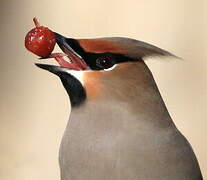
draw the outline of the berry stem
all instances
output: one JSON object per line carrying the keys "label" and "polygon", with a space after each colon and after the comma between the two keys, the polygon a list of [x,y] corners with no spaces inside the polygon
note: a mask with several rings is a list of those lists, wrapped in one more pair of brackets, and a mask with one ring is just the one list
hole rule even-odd
{"label": "berry stem", "polygon": [[35,17],[34,16],[33,21],[36,27],[40,27],[41,26],[39,20]]}

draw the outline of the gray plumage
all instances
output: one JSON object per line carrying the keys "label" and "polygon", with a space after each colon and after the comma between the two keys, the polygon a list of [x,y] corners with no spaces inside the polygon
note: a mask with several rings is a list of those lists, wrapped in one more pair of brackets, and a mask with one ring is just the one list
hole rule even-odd
{"label": "gray plumage", "polygon": [[[203,180],[198,163],[194,153],[190,145],[184,136],[179,131],[174,124],[170,116],[164,103],[151,73],[144,61],[138,61],[134,62],[127,62],[118,64],[112,71],[92,71],[84,72],[85,81],[84,86],[87,94],[95,94],[94,97],[87,97],[86,101],[76,108],[72,108],[69,121],[65,130],[60,149],[59,159],[61,174],[61,180]],[[164,55],[172,55],[161,49],[143,42],[127,39],[106,38],[106,41],[116,42],[127,49],[127,56],[142,58],[145,56]],[[68,73],[68,70],[62,70]]]}

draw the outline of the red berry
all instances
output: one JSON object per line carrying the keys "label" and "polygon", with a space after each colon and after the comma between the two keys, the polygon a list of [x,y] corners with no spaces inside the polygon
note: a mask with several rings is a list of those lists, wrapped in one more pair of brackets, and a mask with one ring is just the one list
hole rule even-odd
{"label": "red berry", "polygon": [[40,25],[37,19],[35,17],[33,20],[36,26],[36,27],[29,31],[26,36],[25,39],[25,46],[28,50],[41,57],[47,57],[50,55],[54,48],[56,42],[55,38],[55,34],[48,28]]}

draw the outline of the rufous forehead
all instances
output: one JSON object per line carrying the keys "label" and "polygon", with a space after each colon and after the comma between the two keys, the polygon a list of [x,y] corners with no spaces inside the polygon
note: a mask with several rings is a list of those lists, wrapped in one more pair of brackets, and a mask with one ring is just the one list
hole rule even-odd
{"label": "rufous forehead", "polygon": [[121,53],[119,54],[125,53],[125,52],[124,48],[117,44],[113,42],[108,40],[94,39],[79,39],[78,41],[81,47],[83,48],[85,52],[98,53],[103,53],[107,52],[116,53]]}

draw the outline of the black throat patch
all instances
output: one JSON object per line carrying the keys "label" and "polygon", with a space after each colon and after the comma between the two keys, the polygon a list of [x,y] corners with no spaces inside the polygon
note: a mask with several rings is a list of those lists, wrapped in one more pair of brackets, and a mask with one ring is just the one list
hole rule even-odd
{"label": "black throat patch", "polygon": [[77,107],[84,103],[86,99],[86,93],[85,89],[82,85],[80,81],[70,74],[64,72],[58,74],[58,75],[60,78],[64,87],[66,90],[69,96],[72,108],[73,107]]}

